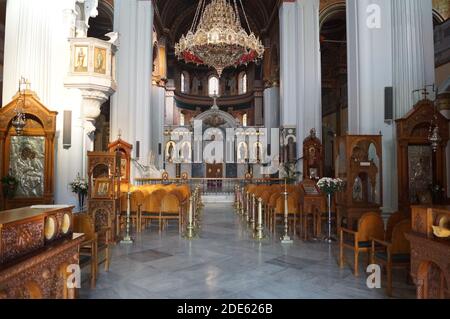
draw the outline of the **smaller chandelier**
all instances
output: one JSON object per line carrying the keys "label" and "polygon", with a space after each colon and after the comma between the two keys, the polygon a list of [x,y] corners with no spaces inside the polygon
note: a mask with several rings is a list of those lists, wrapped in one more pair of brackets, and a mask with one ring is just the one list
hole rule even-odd
{"label": "smaller chandelier", "polygon": [[18,90],[19,96],[16,104],[15,111],[16,115],[14,119],[12,120],[12,124],[15,129],[17,135],[20,136],[23,134],[24,128],[26,124],[26,115],[23,111],[24,106],[25,108],[26,91],[29,87],[30,83],[23,77],[22,76],[19,82],[19,92]]}
{"label": "smaller chandelier", "polygon": [[[187,34],[182,36],[178,43],[175,46],[175,53],[178,58],[188,63],[194,63],[198,65],[206,65],[215,69],[220,77],[225,68],[235,66],[244,65],[262,58],[265,50],[260,40],[250,30],[250,26],[241,0],[234,0],[234,8],[231,2],[233,0],[212,0],[211,3],[205,6],[207,0],[200,0],[197,9],[191,28]],[[241,24],[237,2],[240,3],[250,34],[245,31]]]}

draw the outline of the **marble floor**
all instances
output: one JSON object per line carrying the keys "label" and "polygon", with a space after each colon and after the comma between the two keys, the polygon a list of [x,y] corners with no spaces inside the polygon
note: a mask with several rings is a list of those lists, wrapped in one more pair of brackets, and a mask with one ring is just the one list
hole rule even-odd
{"label": "marble floor", "polygon": [[[176,224],[160,234],[155,228],[151,228],[134,237],[136,242],[132,245],[115,245],[112,250],[112,262],[109,272],[100,271],[96,289],[89,289],[88,282],[84,280],[79,298],[126,298],[165,299],[169,298],[186,299],[205,299],[209,298],[238,299],[297,299],[301,298],[316,299],[370,299],[387,298],[383,289],[369,289],[366,285],[366,278],[363,267],[359,278],[354,277],[349,267],[340,269],[337,264],[337,247],[318,242],[306,242],[296,239],[292,245],[282,245],[278,238],[266,240],[260,243],[253,240],[239,217],[235,215],[231,206],[226,204],[207,203],[202,216],[202,226],[198,238],[188,241],[179,236]],[[415,288],[405,283],[406,273],[399,271],[394,282],[394,298],[415,298]]]}

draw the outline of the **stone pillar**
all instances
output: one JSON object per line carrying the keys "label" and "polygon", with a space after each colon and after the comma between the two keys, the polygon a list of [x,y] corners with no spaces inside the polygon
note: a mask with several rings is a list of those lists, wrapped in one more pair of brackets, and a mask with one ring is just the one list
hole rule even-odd
{"label": "stone pillar", "polygon": [[264,97],[264,127],[268,129],[268,133],[270,133],[270,129],[274,128],[278,128],[280,125],[280,117],[279,113],[280,105],[280,91],[278,86],[272,86],[274,87],[269,87],[265,89],[263,93]]}
{"label": "stone pillar", "polygon": [[432,0],[398,0],[394,1],[390,1],[392,8],[393,38],[393,66],[394,102],[395,116],[397,119],[403,117],[422,96],[417,95],[414,98],[412,91],[435,83],[434,43],[434,39],[432,15]]}
{"label": "stone pillar", "polygon": [[[319,139],[321,138],[322,132],[321,77],[320,29],[319,14],[320,0],[302,0],[297,2],[298,25],[296,30],[298,51],[296,55],[299,59],[297,65],[298,80],[297,88],[298,92],[297,113],[297,158],[303,157],[303,141],[309,135],[312,128],[315,128]],[[299,161],[300,171],[303,171],[302,167],[303,161]]]}
{"label": "stone pillar", "polygon": [[[148,158],[152,143],[152,135],[151,122],[154,115],[151,104],[152,70],[153,52],[152,48],[153,24],[153,7],[151,1],[141,1],[115,0],[115,12],[114,30],[120,34],[119,50],[116,57],[116,76],[118,87],[116,94],[112,97],[111,110],[111,136],[116,137],[121,129],[123,139],[136,146],[136,141],[140,141],[140,158]],[[135,176],[136,170],[133,166],[131,175]]]}
{"label": "stone pillar", "polygon": [[263,121],[263,89],[260,87],[255,87],[254,94],[254,98],[255,116],[254,120],[255,126],[260,126],[264,124]]}
{"label": "stone pillar", "polygon": [[174,121],[176,108],[175,103],[175,87],[174,80],[170,79],[172,80],[168,80],[166,87],[165,100],[165,112],[164,116],[165,120],[165,125],[174,125]]}
{"label": "stone pillar", "polygon": [[[390,1],[392,10],[392,40],[393,46],[392,50],[393,64],[394,110],[395,119],[403,117],[422,96],[418,94],[414,96],[412,91],[422,88],[426,85],[431,85],[435,83],[434,44],[434,40],[432,16],[432,0],[398,0],[394,1]],[[397,189],[397,159],[395,158],[393,168],[395,179],[394,187]],[[398,201],[398,196],[395,196],[395,205]]]}
{"label": "stone pillar", "polygon": [[349,134],[357,134],[376,135],[381,132],[383,136],[383,202],[385,211],[395,211],[397,204],[397,190],[395,183],[397,173],[395,163],[395,139],[394,135],[395,125],[392,121],[385,123],[384,114],[384,88],[392,86],[392,49],[391,0],[347,0],[347,39],[348,61],[348,112]]}
{"label": "stone pillar", "polygon": [[298,101],[297,97],[298,91],[297,72],[293,71],[298,69],[298,51],[296,30],[298,26],[297,11],[297,3],[294,1],[289,1],[283,0],[279,8],[280,31],[280,127],[296,126],[297,110],[297,105]]}
{"label": "stone pillar", "polygon": [[[18,81],[22,75],[31,82],[31,89],[36,92],[43,104],[50,109],[58,111],[55,147],[56,156],[55,165],[55,204],[72,204],[76,205],[77,199],[72,193],[68,185],[76,177],[77,173],[82,173],[82,142],[83,130],[81,120],[81,95],[79,91],[64,88],[64,81],[69,68],[70,54],[70,47],[68,39],[73,36],[75,28],[75,0],[43,0],[37,1],[21,0],[7,1],[5,39],[4,72],[3,103],[7,104],[16,93],[18,89]],[[63,110],[72,110],[72,147],[65,149],[62,144]]]}

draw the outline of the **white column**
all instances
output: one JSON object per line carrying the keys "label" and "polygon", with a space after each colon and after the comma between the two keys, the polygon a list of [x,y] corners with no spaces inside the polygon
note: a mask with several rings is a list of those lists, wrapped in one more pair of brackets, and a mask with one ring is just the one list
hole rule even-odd
{"label": "white column", "polygon": [[347,34],[348,56],[348,99],[349,107],[348,112],[349,134],[356,134],[378,135],[381,131],[383,143],[383,197],[384,211],[392,212],[396,209],[397,201],[395,181],[397,176],[395,160],[395,139],[394,135],[395,123],[384,123],[384,88],[392,86],[392,51],[391,0],[347,0]]}
{"label": "white column", "polygon": [[[164,143],[164,114],[165,106],[166,92],[164,87],[157,86],[153,86],[152,99],[152,108],[154,112],[152,120],[152,137],[153,141],[152,146],[153,153],[155,154],[155,164],[158,169],[162,169],[163,165],[163,155],[165,146]],[[161,144],[161,155],[159,155],[159,144]]]}
{"label": "white column", "polygon": [[296,72],[298,63],[297,34],[296,30],[298,25],[297,12],[297,2],[282,2],[279,10],[280,30],[280,88],[280,127],[296,126],[297,110],[297,97],[298,91],[297,72]]}
{"label": "white column", "polygon": [[255,89],[254,95],[255,119],[255,126],[259,126],[263,125],[263,92],[262,88],[257,88],[259,89]]}
{"label": "white column", "polygon": [[270,133],[270,129],[274,128],[278,128],[280,125],[279,108],[280,110],[280,92],[279,87],[273,86],[275,87],[269,87],[264,90],[264,95],[263,99],[264,103],[264,127],[268,129],[268,134]]}
{"label": "white column", "polygon": [[[119,49],[116,58],[116,78],[118,87],[115,95],[113,95],[111,109],[111,139],[115,139],[121,130],[122,138],[136,146],[136,141],[140,141],[140,158],[147,158],[151,149],[152,139],[151,121],[154,114],[151,103],[152,58],[153,14],[152,1],[141,1],[115,0],[115,15],[114,28],[120,35]],[[136,171],[133,166],[132,177],[134,177]]]}
{"label": "white column", "polygon": [[420,95],[413,97],[412,91],[435,83],[434,44],[434,38],[432,16],[432,0],[397,0],[391,2],[392,7],[393,29],[393,62],[394,66],[393,73],[395,117],[400,118],[404,116],[421,97]]}
{"label": "white column", "polygon": [[165,101],[165,112],[164,116],[165,120],[165,125],[173,125],[174,123],[175,109],[176,109],[175,104],[175,88],[174,81],[172,80],[168,80],[168,82],[166,86]]}
{"label": "white column", "polygon": [[[296,55],[300,61],[297,63],[298,77],[297,92],[298,90],[297,101],[297,158],[303,157],[303,140],[309,135],[312,128],[316,129],[318,138],[321,138],[322,130],[321,81],[321,58],[320,47],[319,0],[302,0],[297,2],[298,25],[297,28],[297,42],[298,50]],[[303,161],[300,161],[300,167]],[[299,170],[302,171],[302,166]]]}
{"label": "white column", "polygon": [[[64,81],[69,69],[70,49],[68,38],[73,36],[75,19],[75,0],[43,0],[37,1],[21,0],[7,1],[5,39],[4,72],[3,101],[6,105],[18,90],[18,81],[22,75],[31,81],[31,89],[36,92],[40,99],[49,109],[58,111],[57,120],[55,174],[55,202],[62,204],[76,204],[77,200],[69,188],[69,184],[76,176],[78,172],[82,173],[82,162],[83,156],[81,152],[83,140],[83,128],[81,120],[81,93],[77,90],[69,90],[64,88]],[[72,110],[72,148],[64,149],[62,144],[63,110]]]}

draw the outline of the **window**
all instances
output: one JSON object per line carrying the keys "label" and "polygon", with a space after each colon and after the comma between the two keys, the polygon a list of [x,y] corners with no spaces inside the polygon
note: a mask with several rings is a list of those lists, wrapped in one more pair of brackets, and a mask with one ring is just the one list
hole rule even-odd
{"label": "window", "polygon": [[243,127],[247,127],[247,113],[245,113],[242,117],[242,123]]}
{"label": "window", "polygon": [[189,74],[187,72],[183,71],[181,74],[180,81],[181,81],[180,85],[182,94],[183,93],[189,93]]}
{"label": "window", "polygon": [[210,96],[214,95],[218,95],[220,94],[219,89],[219,79],[215,76],[211,76],[208,81],[208,92]]}
{"label": "window", "polygon": [[180,113],[180,119],[179,123],[180,121],[180,126],[185,126],[185,115],[182,113]]}
{"label": "window", "polygon": [[246,94],[247,92],[247,74],[244,72],[239,73],[238,94]]}

